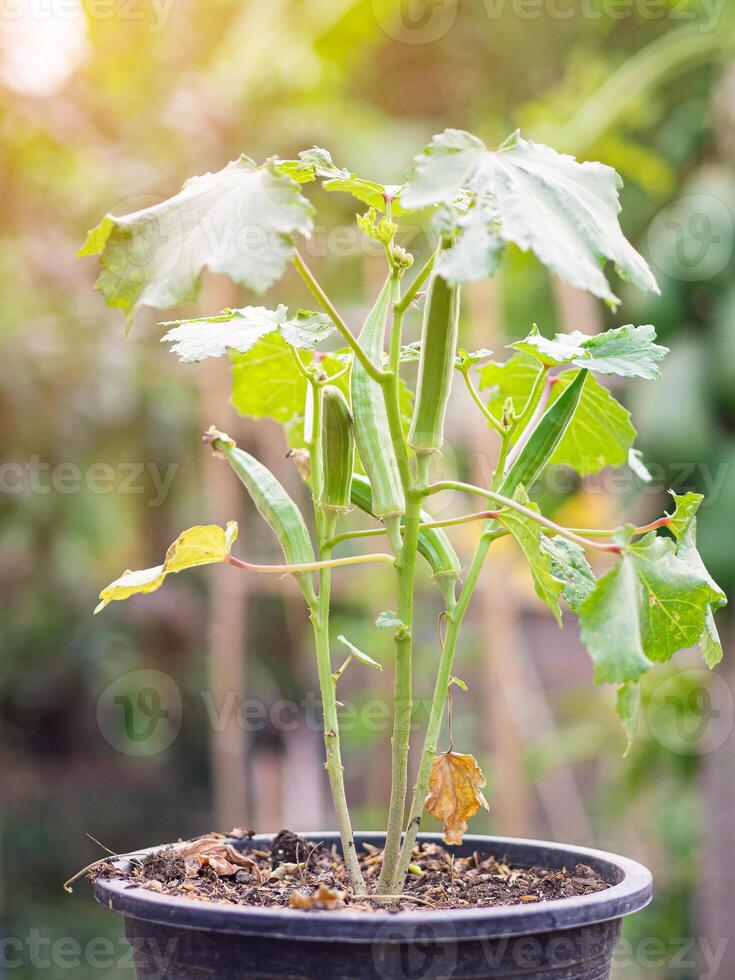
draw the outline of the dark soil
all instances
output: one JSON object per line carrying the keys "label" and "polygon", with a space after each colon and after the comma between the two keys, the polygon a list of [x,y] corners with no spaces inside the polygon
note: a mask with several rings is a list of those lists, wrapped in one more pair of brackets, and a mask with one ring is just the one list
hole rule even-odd
{"label": "dark soil", "polygon": [[[131,873],[119,871],[112,863],[102,862],[89,874],[91,879],[115,877],[127,880],[131,884],[166,894],[207,902],[219,902],[247,906],[313,909],[449,909],[495,907],[536,903],[594,893],[610,887],[599,875],[583,863],[557,872],[541,868],[513,868],[500,856],[481,857],[477,852],[468,857],[454,857],[448,850],[434,843],[417,843],[403,896],[365,898],[352,895],[342,859],[335,848],[312,844],[289,831],[280,831],[266,851],[251,845],[249,832],[234,831],[243,866],[233,864],[232,836],[213,835],[159,850],[134,863]],[[374,890],[382,863],[382,851],[365,843],[359,858],[370,893]]]}

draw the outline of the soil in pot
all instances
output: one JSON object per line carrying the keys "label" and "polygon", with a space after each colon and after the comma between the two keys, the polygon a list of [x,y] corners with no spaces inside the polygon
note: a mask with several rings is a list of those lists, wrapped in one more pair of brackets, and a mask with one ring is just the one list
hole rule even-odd
{"label": "soil in pot", "polygon": [[[344,864],[337,847],[311,843],[289,831],[282,830],[266,849],[252,842],[250,833],[237,830],[227,836],[211,835],[146,853],[128,872],[111,863],[100,863],[90,877],[121,878],[151,891],[209,903],[221,903],[251,907],[285,907],[320,910],[352,908],[374,911],[378,902],[380,908],[422,910],[484,908],[534,904],[592,894],[610,886],[595,870],[582,863],[556,870],[537,867],[516,869],[503,854],[455,856],[438,843],[423,841],[416,846],[403,895],[385,899],[352,897]],[[360,850],[360,861],[369,893],[374,892],[382,862],[382,849],[364,842]]]}

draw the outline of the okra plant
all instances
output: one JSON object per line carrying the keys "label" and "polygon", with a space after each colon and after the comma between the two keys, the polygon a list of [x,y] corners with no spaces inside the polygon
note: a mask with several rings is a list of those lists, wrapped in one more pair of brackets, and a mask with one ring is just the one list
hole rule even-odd
{"label": "okra plant", "polygon": [[[99,606],[159,588],[167,574],[207,563],[224,562],[250,573],[293,574],[310,613],[323,709],[326,764],[349,877],[355,893],[364,892],[345,792],[339,730],[338,683],[347,666],[381,667],[372,656],[330,632],[330,587],[333,570],[364,563],[388,566],[395,581],[395,609],[380,613],[375,624],[392,632],[395,640],[391,794],[379,891],[400,894],[425,808],[444,822],[445,840],[457,843],[483,800],[484,779],[472,755],[437,751],[462,625],[493,541],[512,537],[527,560],[538,596],[562,625],[561,598],[576,617],[599,683],[617,685],[617,708],[630,740],[636,730],[640,679],[647,669],[698,643],[710,668],[723,656],[712,613],[726,601],[696,551],[696,513],[703,497],[695,493],[673,494],[671,511],[649,525],[592,530],[560,526],[528,497],[547,466],[564,465],[584,476],[610,466],[630,466],[646,477],[628,413],[597,378],[607,375],[653,382],[665,353],[651,325],[624,325],[595,334],[578,331],[547,337],[535,327],[499,361],[488,350],[469,351],[459,345],[461,284],[495,274],[507,245],[530,251],[554,274],[618,309],[604,266],[645,290],[659,290],[649,267],[620,231],[619,176],[605,165],[579,162],[515,134],[494,152],[466,131],[446,130],[423,149],[402,185],[384,185],[336,167],[327,151],[313,147],[292,160],[270,159],[260,166],[244,155],[217,172],[190,179],[177,195],[150,208],[122,216],[106,215],[88,237],[79,254],[99,254],[102,268],[96,288],[131,321],[140,306],[167,308],[196,298],[205,267],[259,294],[269,288],[293,265],[319,311],[249,306],[166,323],[163,339],[184,363],[228,355],[232,365],[232,402],[247,417],[271,417],[284,425],[299,472],[310,488],[312,507],[308,516],[267,468],[213,426],[204,438],[230,466],[282,546],[284,563],[259,566],[233,554],[238,526],[199,525],[180,534],[158,567],[125,573],[102,591]],[[359,227],[385,256],[385,281],[359,330],[349,327],[297,249],[297,239],[311,236],[315,209],[302,190],[313,182],[360,201]],[[443,626],[432,706],[410,800],[407,755],[411,725],[415,571],[419,554],[429,564],[437,585]],[[487,446],[499,446],[488,486],[432,478],[445,436],[445,418],[455,383],[464,386],[490,431]],[[479,509],[452,519],[434,520],[426,507],[433,496],[447,491],[480,499]],[[433,251],[420,270],[406,244],[405,231],[420,222],[431,231]],[[475,554],[463,565],[449,539],[453,526],[477,522]],[[587,560],[588,551],[604,552],[610,565],[598,578]],[[370,516],[372,528],[355,528],[354,512]],[[415,395],[405,381],[417,377]]]}

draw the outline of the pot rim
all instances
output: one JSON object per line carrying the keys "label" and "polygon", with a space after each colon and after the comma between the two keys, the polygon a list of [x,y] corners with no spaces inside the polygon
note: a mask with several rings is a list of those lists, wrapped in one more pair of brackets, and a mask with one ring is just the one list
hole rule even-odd
{"label": "pot rim", "polygon": [[[553,868],[585,862],[612,884],[602,892],[534,904],[487,908],[388,912],[342,910],[316,913],[287,908],[265,908],[202,902],[154,892],[119,879],[99,878],[94,885],[95,897],[101,904],[125,916],[179,928],[304,941],[372,942],[397,943],[417,938],[417,928],[423,926],[422,935],[428,929],[433,940],[442,941],[519,936],[585,927],[621,918],[647,906],[653,897],[652,875],[647,868],[631,859],[595,849],[535,840],[466,834],[462,846],[448,849],[459,855],[476,850],[507,856],[510,862],[521,867],[537,865]],[[312,843],[339,844],[339,834],[332,832],[305,832],[300,835]],[[384,833],[354,833],[356,844],[366,843],[382,846]],[[441,834],[419,834],[419,840],[442,844]],[[252,837],[254,844],[268,844],[275,835],[267,834]],[[134,856],[142,856],[165,845],[137,851]],[[125,868],[127,859],[113,862]],[[537,861],[532,860],[535,852],[543,852]]]}

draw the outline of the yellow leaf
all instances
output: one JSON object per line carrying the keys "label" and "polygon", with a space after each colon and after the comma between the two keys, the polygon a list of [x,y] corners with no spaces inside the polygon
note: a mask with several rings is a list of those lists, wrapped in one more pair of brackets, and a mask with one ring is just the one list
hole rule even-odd
{"label": "yellow leaf", "polygon": [[461,844],[468,827],[467,820],[475,814],[480,806],[489,809],[487,802],[481,791],[486,781],[473,755],[448,752],[434,757],[429,784],[429,789],[425,801],[425,806],[428,812],[443,823],[444,839],[445,844]]}
{"label": "yellow leaf", "polygon": [[237,523],[231,520],[224,529],[217,525],[196,526],[183,532],[169,548],[163,564],[152,568],[134,571],[128,570],[119,578],[106,587],[100,594],[100,602],[94,612],[98,614],[110,601],[126,599],[133,595],[149,593],[159,588],[168,574],[205,564],[222,562],[227,558],[238,533]]}

